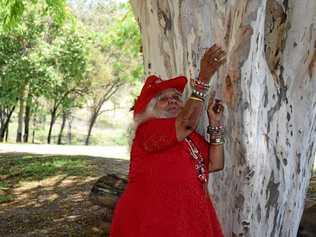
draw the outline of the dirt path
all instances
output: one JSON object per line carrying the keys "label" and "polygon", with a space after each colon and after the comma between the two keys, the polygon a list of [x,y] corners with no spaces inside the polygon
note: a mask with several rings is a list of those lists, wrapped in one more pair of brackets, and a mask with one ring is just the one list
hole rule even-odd
{"label": "dirt path", "polygon": [[48,154],[61,155],[83,155],[97,157],[113,158],[122,159],[129,159],[129,152],[127,146],[95,146],[73,145],[57,145],[51,144],[53,145],[45,144],[0,144],[0,153],[24,153],[41,154],[45,154],[50,155]]}

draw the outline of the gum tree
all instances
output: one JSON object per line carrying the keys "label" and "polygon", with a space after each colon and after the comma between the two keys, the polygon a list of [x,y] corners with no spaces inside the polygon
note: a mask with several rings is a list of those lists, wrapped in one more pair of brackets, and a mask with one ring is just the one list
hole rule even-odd
{"label": "gum tree", "polygon": [[167,0],[163,1],[149,0],[132,0],[131,2],[142,33],[142,38],[145,70],[147,74],[156,74],[166,79],[179,74],[183,74],[190,78],[198,76],[199,61],[204,49],[215,42],[223,46],[228,54],[227,63],[212,80],[217,96],[223,99],[226,104],[226,125],[227,131],[225,148],[226,164],[224,171],[212,176],[209,187],[212,191],[214,201],[224,229],[225,236],[274,236],[295,237],[297,232],[304,205],[304,198],[309,181],[315,152],[316,124],[316,54],[315,49],[316,29],[316,2],[312,0],[286,0],[226,0]]}

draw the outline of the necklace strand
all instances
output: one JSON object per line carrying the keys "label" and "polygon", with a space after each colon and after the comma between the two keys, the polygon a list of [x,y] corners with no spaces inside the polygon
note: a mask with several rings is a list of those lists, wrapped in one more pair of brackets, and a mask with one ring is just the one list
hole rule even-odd
{"label": "necklace strand", "polygon": [[185,141],[188,145],[191,156],[197,163],[195,164],[195,168],[197,172],[197,176],[199,180],[203,183],[206,183],[207,181],[207,176],[205,172],[206,171],[205,167],[205,163],[203,158],[201,154],[194,143],[193,142],[191,138],[187,137],[186,139],[185,137]]}

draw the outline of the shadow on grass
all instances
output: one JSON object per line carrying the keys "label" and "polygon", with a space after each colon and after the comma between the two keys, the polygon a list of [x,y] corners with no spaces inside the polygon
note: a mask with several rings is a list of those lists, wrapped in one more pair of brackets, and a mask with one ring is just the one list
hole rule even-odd
{"label": "shadow on grass", "polygon": [[62,173],[63,174],[72,175],[76,176],[77,175],[84,176],[89,174],[88,166],[86,157],[80,156],[71,157],[67,156],[58,156],[36,155],[36,156],[23,154],[25,155],[19,155],[6,157],[2,155],[0,157],[1,166],[0,169],[0,175],[10,177],[14,176],[18,176],[23,179],[34,180],[43,179],[43,178]]}
{"label": "shadow on grass", "polygon": [[3,197],[3,203],[0,198],[0,236],[15,237],[21,236],[25,237],[30,236],[105,236],[102,232],[103,225],[102,220],[106,214],[104,210],[99,207],[93,205],[88,199],[88,195],[94,182],[101,176],[111,172],[127,174],[129,162],[125,160],[100,158],[83,156],[45,155],[19,154],[10,154],[0,154],[0,197]]}

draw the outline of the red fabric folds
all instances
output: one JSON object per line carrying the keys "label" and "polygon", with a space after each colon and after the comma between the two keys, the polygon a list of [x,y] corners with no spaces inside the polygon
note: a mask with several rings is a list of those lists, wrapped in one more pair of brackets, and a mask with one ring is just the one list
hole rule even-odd
{"label": "red fabric folds", "polygon": [[[223,237],[220,225],[211,201],[204,189],[202,183],[198,180],[194,166],[194,160],[190,157],[190,153],[184,141],[178,142],[176,138],[175,123],[175,119],[151,119],[138,127],[132,146],[128,183],[126,189],[117,203],[112,221],[110,237]],[[189,135],[204,156],[206,164],[208,164],[208,145],[200,135],[194,132]]]}

